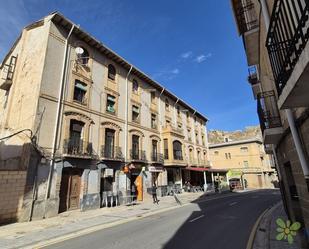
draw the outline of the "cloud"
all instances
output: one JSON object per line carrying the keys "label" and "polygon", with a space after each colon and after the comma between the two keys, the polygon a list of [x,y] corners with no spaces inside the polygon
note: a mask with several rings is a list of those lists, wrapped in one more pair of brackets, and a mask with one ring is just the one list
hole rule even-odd
{"label": "cloud", "polygon": [[181,58],[186,59],[190,58],[191,56],[192,58],[193,52],[191,51],[189,51],[181,54]]}
{"label": "cloud", "polygon": [[200,63],[206,60],[207,59],[212,57],[212,55],[213,54],[209,53],[206,55],[202,54],[196,57],[194,61],[198,63]]}
{"label": "cloud", "polygon": [[179,74],[180,72],[181,71],[177,68],[174,69],[170,72],[173,74]]}

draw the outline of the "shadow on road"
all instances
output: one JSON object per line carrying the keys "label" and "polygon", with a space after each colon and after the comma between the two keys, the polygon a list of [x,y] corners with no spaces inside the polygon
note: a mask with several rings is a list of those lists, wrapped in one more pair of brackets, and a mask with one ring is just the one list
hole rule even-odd
{"label": "shadow on road", "polygon": [[182,248],[193,249],[197,248],[218,249],[223,248],[234,249],[240,249],[245,248],[252,228],[259,215],[268,207],[281,199],[279,194],[274,195],[274,190],[263,190],[258,192],[234,193],[227,195],[223,194],[215,201],[211,201],[212,197],[204,195],[193,201],[198,207],[199,210],[192,212],[190,216],[176,232],[170,240],[162,246],[163,249]]}

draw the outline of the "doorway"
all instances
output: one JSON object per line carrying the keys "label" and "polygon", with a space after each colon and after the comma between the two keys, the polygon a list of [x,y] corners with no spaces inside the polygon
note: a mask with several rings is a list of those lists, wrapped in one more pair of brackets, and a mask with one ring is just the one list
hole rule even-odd
{"label": "doorway", "polygon": [[80,198],[81,178],[83,171],[82,169],[72,168],[64,168],[62,174],[60,190],[60,198],[59,213],[64,212],[70,210],[78,209],[79,207]]}

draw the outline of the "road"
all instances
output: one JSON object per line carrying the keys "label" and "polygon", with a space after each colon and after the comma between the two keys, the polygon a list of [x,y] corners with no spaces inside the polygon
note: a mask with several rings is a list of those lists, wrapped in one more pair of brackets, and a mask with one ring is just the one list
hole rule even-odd
{"label": "road", "polygon": [[279,191],[275,190],[259,190],[261,191],[249,192],[212,200],[202,199],[198,200],[193,203],[171,211],[164,212],[120,225],[105,229],[86,235],[52,245],[46,248],[55,249],[69,248],[76,249],[82,248],[97,249],[101,248],[116,249],[171,249],[175,248],[195,249],[199,248],[216,249],[245,249],[249,237],[253,226],[260,215],[263,211],[280,200],[281,198]]}

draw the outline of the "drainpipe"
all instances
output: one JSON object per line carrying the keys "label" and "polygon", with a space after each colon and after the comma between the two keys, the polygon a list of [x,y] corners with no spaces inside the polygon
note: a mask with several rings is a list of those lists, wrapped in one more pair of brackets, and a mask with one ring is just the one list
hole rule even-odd
{"label": "drainpipe", "polygon": [[69,46],[68,41],[75,27],[75,25],[73,24],[65,41],[64,57],[63,62],[61,78],[59,89],[58,101],[57,105],[56,120],[53,138],[52,155],[51,153],[50,167],[48,179],[46,192],[45,199],[45,205],[44,216],[45,218],[46,210],[46,204],[47,200],[50,196],[50,191],[52,180],[53,171],[55,160],[55,156],[57,148],[57,143],[59,134],[59,130],[61,114],[62,104],[63,98],[63,94],[65,83],[65,78],[67,69],[68,59],[68,50]]}
{"label": "drainpipe", "polygon": [[[159,125],[159,129],[161,142],[161,146],[162,144],[162,125],[161,120],[162,122],[161,117],[161,97],[163,93],[165,90],[165,88],[163,88],[160,93],[159,98],[159,110],[158,108],[159,114],[159,119],[158,117]],[[161,153],[162,151],[164,152],[163,146],[162,145],[161,147]]]}
{"label": "drainpipe", "polygon": [[128,96],[128,78],[133,68],[132,64],[131,66],[130,64],[130,68],[127,74],[126,79],[126,101],[125,118],[125,133],[124,131],[125,139],[125,164],[127,163],[128,159],[127,160],[128,150],[128,119],[128,103],[129,105]]}
{"label": "drainpipe", "polygon": [[304,175],[306,179],[309,179],[309,168],[301,142],[297,129],[292,111],[290,109],[286,109],[286,113],[292,136],[296,149],[300,162],[302,169]]}
{"label": "drainpipe", "polygon": [[[301,142],[295,123],[294,117],[292,112],[291,109],[286,109],[285,111],[288,121],[292,136],[296,149],[303,173],[306,179],[309,179],[309,168]],[[267,5],[266,0],[260,0],[262,11],[264,18],[264,20],[266,27],[267,32],[270,24],[270,16],[269,14]]]}

